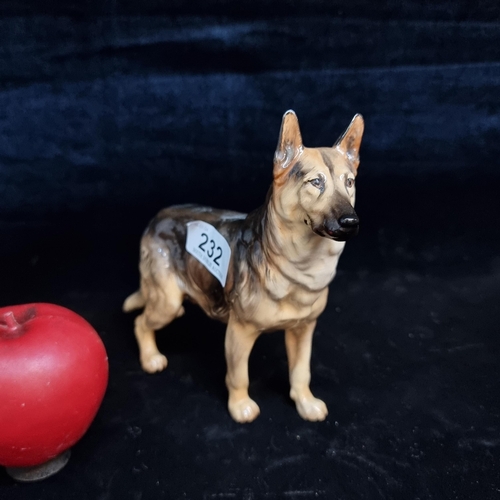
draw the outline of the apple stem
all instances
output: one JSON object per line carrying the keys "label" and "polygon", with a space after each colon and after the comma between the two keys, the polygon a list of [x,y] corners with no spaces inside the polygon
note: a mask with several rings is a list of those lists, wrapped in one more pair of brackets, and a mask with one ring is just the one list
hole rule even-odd
{"label": "apple stem", "polygon": [[12,311],[10,311],[3,314],[0,319],[0,337],[5,338],[14,338],[19,336],[23,333],[21,326],[16,319]]}

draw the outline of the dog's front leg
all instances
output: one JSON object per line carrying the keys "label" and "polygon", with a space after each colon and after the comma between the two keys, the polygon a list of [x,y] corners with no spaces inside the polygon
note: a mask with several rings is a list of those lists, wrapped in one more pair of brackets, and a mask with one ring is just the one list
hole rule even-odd
{"label": "dog's front leg", "polygon": [[295,328],[285,330],[285,340],[289,366],[289,373],[291,389],[290,396],[295,402],[298,413],[304,419],[312,421],[320,421],[325,419],[328,413],[327,408],[324,402],[314,397],[310,390],[310,362],[313,333],[316,325],[316,321],[314,321]]}
{"label": "dog's front leg", "polygon": [[226,331],[225,344],[225,350],[227,366],[226,384],[229,392],[228,408],[231,415],[234,420],[241,423],[250,422],[254,420],[259,414],[260,410],[258,406],[248,395],[249,378],[248,373],[248,361],[250,353],[257,338],[260,334],[254,327],[248,324],[242,324],[230,317]]}

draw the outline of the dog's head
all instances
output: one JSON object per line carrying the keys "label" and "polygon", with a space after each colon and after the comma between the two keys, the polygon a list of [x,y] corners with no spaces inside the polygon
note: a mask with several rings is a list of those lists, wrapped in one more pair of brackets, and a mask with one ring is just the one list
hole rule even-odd
{"label": "dog's head", "polygon": [[297,221],[310,227],[312,231],[318,235],[338,241],[344,241],[358,233],[359,219],[354,209],[355,195],[355,180],[359,163],[359,150],[365,124],[361,115],[355,115],[348,128],[332,147],[320,148],[304,148],[296,114],[290,110],[283,117],[278,144],[274,159],[274,195],[275,201],[282,216],[291,222]]}

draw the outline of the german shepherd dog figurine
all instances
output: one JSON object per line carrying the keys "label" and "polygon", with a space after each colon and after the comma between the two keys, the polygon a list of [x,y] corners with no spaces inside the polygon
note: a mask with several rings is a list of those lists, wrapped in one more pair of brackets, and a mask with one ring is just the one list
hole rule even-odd
{"label": "german shepherd dog figurine", "polygon": [[[265,204],[248,215],[235,212],[193,205],[174,206],[160,211],[147,228],[141,240],[140,269],[140,290],[128,297],[123,306],[124,312],[144,307],[144,311],[135,320],[135,333],[139,348],[142,368],[149,373],[161,371],[167,367],[167,359],[157,348],[154,332],[184,314],[183,299],[189,298],[200,306],[208,316],[226,322],[225,351],[227,366],[226,384],[229,392],[228,408],[233,419],[241,423],[253,421],[259,414],[259,406],[249,397],[248,359],[253,346],[260,333],[284,329],[291,388],[290,395],[301,417],[311,421],[324,420],[328,412],[324,402],[314,397],[310,390],[310,362],[312,338],[318,316],[323,312],[327,302],[328,286],[335,276],[337,264],[347,239],[358,233],[359,219],[353,207],[355,199],[355,179],[359,163],[359,150],[364,128],[363,116],[356,115],[345,132],[331,148],[304,148],[296,114],[290,110],[283,117],[274,163],[273,181]],[[202,221],[211,225],[226,239],[231,251],[226,280],[224,287],[204,265],[186,250],[187,226],[191,221]]]}

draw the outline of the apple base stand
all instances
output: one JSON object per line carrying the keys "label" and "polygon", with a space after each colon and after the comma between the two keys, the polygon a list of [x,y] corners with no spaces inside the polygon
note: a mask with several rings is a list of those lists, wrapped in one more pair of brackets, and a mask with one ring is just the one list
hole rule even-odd
{"label": "apple base stand", "polygon": [[31,482],[41,480],[49,477],[60,471],[67,463],[70,457],[70,450],[68,450],[46,462],[35,466],[25,467],[7,467],[6,471],[14,480],[22,482]]}

